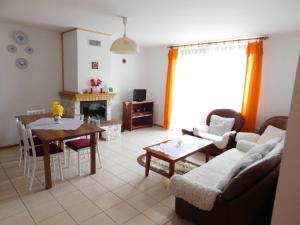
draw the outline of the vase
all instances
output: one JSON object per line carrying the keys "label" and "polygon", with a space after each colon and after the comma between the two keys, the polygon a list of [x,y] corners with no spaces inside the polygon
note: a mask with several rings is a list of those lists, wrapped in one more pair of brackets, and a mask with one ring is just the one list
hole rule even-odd
{"label": "vase", "polygon": [[56,116],[54,118],[54,122],[57,124],[63,123],[62,122],[61,116]]}

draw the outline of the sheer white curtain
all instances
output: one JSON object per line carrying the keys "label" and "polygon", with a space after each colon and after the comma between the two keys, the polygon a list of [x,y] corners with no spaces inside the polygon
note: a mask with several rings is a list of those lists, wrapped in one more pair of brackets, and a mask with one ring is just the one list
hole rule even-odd
{"label": "sheer white curtain", "polygon": [[205,45],[194,47],[183,48],[179,49],[179,53],[176,71],[174,99],[171,128],[186,128],[195,126],[205,122],[207,114],[213,109],[222,108],[230,108],[240,112],[242,103],[246,64],[246,42],[240,43]]}

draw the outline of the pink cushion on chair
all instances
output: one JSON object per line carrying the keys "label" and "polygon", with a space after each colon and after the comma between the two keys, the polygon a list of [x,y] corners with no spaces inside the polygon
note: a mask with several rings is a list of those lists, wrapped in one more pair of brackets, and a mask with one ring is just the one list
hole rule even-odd
{"label": "pink cushion on chair", "polygon": [[90,147],[90,139],[86,138],[82,139],[73,140],[68,142],[66,142],[66,144],[67,146],[72,149],[76,151],[77,150],[85,148]]}
{"label": "pink cushion on chair", "polygon": [[[51,144],[49,145],[50,149],[50,153],[51,155],[53,154],[62,153],[63,151],[60,147],[55,144]],[[43,156],[44,154],[44,150],[43,145],[38,145],[40,146],[35,146],[36,154],[37,157]],[[30,147],[30,156],[32,156],[32,150]]]}

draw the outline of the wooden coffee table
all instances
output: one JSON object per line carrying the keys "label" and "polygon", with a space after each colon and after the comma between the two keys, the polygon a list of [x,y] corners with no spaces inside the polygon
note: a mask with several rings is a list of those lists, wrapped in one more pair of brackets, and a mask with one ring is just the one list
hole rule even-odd
{"label": "wooden coffee table", "polygon": [[182,135],[181,137],[174,139],[162,142],[143,148],[146,152],[146,157],[145,176],[148,176],[150,168],[151,157],[153,156],[169,163],[169,171],[168,175],[160,174],[169,178],[173,176],[175,169],[175,164],[176,162],[185,158],[197,152],[202,152],[206,154],[206,163],[209,159],[209,151],[214,143],[211,141],[188,135]]}

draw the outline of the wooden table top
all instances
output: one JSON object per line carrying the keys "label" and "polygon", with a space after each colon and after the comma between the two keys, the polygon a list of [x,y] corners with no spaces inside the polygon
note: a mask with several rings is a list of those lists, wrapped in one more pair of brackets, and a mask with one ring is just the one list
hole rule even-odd
{"label": "wooden table top", "polygon": [[[167,144],[168,142],[176,140],[177,139],[173,139],[161,142],[144,148],[143,149],[150,153],[152,155],[169,162],[175,162],[185,158],[193,154],[198,151],[205,150],[213,144],[213,142],[208,140],[188,135],[183,135],[177,140],[179,140],[183,137],[189,139],[188,141],[191,142],[195,141],[196,144],[189,148],[183,149],[185,150],[181,152],[175,157],[173,157],[164,152],[153,149],[154,146],[157,146],[163,144]],[[183,138],[182,143],[184,140]]]}
{"label": "wooden table top", "polygon": [[[44,142],[49,142],[53,141],[69,139],[82,136],[93,134],[95,133],[104,131],[103,129],[96,126],[96,125],[85,123],[83,123],[80,127],[75,130],[46,130],[38,129],[34,130],[33,128],[33,133]],[[29,115],[25,115],[15,116],[25,125],[26,125],[39,119],[42,118],[52,117],[52,115],[48,113],[49,114]],[[68,118],[73,118],[71,117],[66,115],[63,117]]]}

